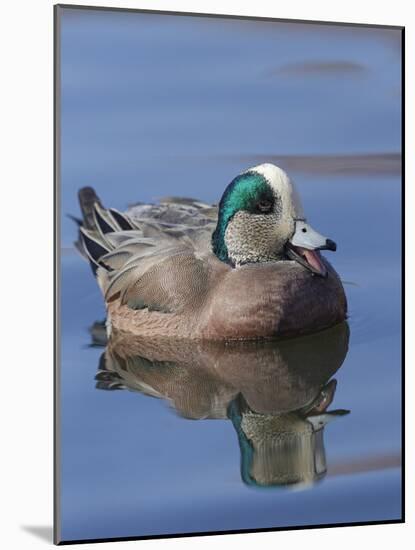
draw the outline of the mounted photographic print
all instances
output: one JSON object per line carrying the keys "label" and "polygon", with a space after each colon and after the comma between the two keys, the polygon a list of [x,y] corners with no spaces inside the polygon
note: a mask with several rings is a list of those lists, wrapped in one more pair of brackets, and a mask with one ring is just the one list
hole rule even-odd
{"label": "mounted photographic print", "polygon": [[85,7],[66,5],[55,6],[56,324],[55,421],[55,543],[67,543],[248,532],[324,526],[403,522],[402,433],[402,217],[403,213],[402,134],[403,28],[394,27]]}

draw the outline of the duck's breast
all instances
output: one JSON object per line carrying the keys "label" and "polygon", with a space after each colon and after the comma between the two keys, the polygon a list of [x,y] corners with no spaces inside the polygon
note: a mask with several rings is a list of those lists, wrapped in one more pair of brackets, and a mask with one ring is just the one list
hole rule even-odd
{"label": "duck's breast", "polygon": [[200,320],[200,330],[203,338],[215,339],[240,338],[253,338],[303,334],[318,331],[333,325],[345,319],[347,306],[343,287],[337,274],[329,263],[325,261],[328,268],[328,278],[316,276],[295,262],[284,261],[264,264],[252,264],[229,270],[216,287]]}

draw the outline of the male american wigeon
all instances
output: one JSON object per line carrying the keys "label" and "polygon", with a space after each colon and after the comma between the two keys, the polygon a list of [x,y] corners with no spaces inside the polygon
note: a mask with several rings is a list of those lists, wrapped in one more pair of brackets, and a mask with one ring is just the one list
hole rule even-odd
{"label": "male american wigeon", "polygon": [[278,336],[291,336],[318,331],[343,321],[346,317],[347,304],[343,286],[335,270],[321,254],[321,250],[336,250],[335,243],[318,233],[307,223],[299,197],[291,180],[283,170],[272,164],[261,164],[240,174],[227,186],[217,207],[192,199],[168,198],[155,205],[139,204],[122,213],[114,209],[104,209],[92,188],[81,188],[79,195],[83,219],[81,223],[79,245],[90,261],[106,302],[108,328],[113,327],[143,336],[214,340],[268,338]]}

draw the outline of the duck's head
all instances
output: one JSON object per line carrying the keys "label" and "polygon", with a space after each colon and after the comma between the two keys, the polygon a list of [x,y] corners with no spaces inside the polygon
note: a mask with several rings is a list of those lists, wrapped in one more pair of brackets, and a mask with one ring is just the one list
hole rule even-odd
{"label": "duck's head", "polygon": [[272,164],[260,164],[238,175],[226,188],[219,204],[218,223],[212,237],[213,251],[219,259],[234,266],[252,263],[292,259],[297,261],[313,273],[326,277],[327,270],[320,256],[319,250],[336,250],[336,244],[314,230],[306,221],[299,196],[292,182],[283,170]]}

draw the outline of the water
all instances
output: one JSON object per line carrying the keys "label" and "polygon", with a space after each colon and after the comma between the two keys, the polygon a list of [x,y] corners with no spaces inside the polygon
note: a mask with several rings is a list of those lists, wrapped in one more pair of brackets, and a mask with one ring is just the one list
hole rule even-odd
{"label": "water", "polygon": [[[335,240],[340,248],[329,257],[344,281],[350,309],[348,338],[346,327],[310,344],[303,341],[245,350],[233,361],[236,350],[192,350],[186,363],[182,348],[159,349],[156,360],[148,348],[132,349],[130,343],[119,343],[117,361],[109,364],[117,374],[99,373],[104,365],[101,355],[111,358],[110,351],[92,344],[100,336],[99,325],[91,336],[89,328],[106,317],[102,300],[88,265],[75,252],[72,245],[76,232],[72,221],[62,216],[61,473],[61,539],[66,540],[400,519],[401,515],[400,445],[401,441],[401,205],[399,160],[400,142],[400,36],[398,31],[186,18],[76,10],[62,10],[62,161],[61,165],[62,213],[77,214],[76,192],[82,185],[93,185],[106,205],[125,209],[128,203],[172,194],[193,196],[216,203],[227,183],[243,169],[266,158],[287,165],[298,186],[308,219],[317,230]],[[335,415],[322,430],[307,434],[305,418],[320,399],[320,389],[335,377],[337,382],[328,411],[347,410],[351,413]],[[251,449],[241,427],[244,418],[251,418],[250,428],[259,438]],[[282,427],[304,435],[287,443],[280,435]],[[288,468],[299,483],[289,486],[280,483]],[[281,422],[267,424],[273,413]],[[220,367],[212,372],[212,355]],[[259,444],[265,422],[267,437]],[[126,376],[125,364],[134,366]]]}

